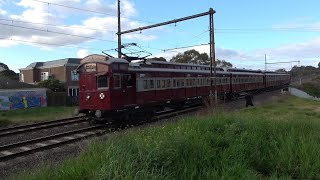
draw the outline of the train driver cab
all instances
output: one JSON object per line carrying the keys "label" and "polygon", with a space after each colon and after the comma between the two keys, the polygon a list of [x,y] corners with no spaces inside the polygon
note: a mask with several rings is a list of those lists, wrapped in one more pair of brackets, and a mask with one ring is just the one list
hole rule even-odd
{"label": "train driver cab", "polygon": [[79,92],[80,90],[79,104],[80,112],[91,112],[89,111],[102,112],[112,110],[112,105],[111,98],[114,93],[112,91],[118,88],[114,88],[114,86],[119,86],[116,84],[120,81],[116,79],[122,77],[115,76],[113,70],[117,67],[121,67],[122,69],[118,68],[118,73],[122,71],[128,71],[128,63],[125,59],[113,58],[107,56],[101,55],[89,55],[80,61],[80,64],[77,70],[79,74]]}

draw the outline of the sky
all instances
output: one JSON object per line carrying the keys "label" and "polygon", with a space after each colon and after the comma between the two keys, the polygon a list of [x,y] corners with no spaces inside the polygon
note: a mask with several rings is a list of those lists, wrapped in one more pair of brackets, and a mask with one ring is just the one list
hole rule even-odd
{"label": "sky", "polygon": [[[319,62],[320,44],[320,0],[301,1],[295,0],[270,0],[266,1],[246,0],[200,0],[163,0],[159,1],[135,0],[121,0],[121,27],[122,31],[184,17],[209,11],[212,7],[216,12],[214,16],[214,32],[216,58],[231,62],[236,68],[257,69],[265,69],[265,53],[267,58],[267,63],[286,62],[288,63],[267,64],[267,70],[274,70],[282,68],[289,70],[293,65],[313,66],[317,67]],[[6,64],[16,72],[34,62],[38,62],[77,57],[82,58],[90,54],[100,54],[104,50],[109,54],[116,56],[115,48],[117,47],[117,0],[0,0],[0,61]],[[122,43],[136,43],[145,50],[151,53],[153,57],[164,57],[168,60],[178,53],[191,49],[195,49],[200,52],[209,53],[209,46],[203,44],[208,44],[210,39],[209,32],[209,16],[194,19],[160,27],[122,35]]]}

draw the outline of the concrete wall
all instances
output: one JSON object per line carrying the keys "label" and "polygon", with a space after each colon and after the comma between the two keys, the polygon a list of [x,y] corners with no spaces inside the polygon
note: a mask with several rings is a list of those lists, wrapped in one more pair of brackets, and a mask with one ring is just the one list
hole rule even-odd
{"label": "concrete wall", "polygon": [[10,89],[6,90],[0,90],[0,110],[10,110],[27,108],[38,107],[46,107],[47,105],[46,89],[42,88],[39,88],[35,89],[22,89],[14,90]]}
{"label": "concrete wall", "polygon": [[320,98],[314,97],[301,90],[295,88],[291,88],[290,86],[289,91],[290,93],[295,96],[302,98],[316,100],[320,100]]}

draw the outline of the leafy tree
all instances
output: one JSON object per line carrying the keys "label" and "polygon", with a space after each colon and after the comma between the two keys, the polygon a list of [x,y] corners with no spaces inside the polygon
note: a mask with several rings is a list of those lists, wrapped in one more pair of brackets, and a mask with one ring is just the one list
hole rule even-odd
{"label": "leafy tree", "polygon": [[232,63],[228,62],[224,60],[221,60],[217,59],[216,62],[217,66],[220,67],[232,68],[233,67]]}
{"label": "leafy tree", "polygon": [[320,69],[320,61],[318,64],[318,68]]}
{"label": "leafy tree", "polygon": [[[170,60],[171,62],[184,63],[192,64],[209,65],[210,63],[210,59],[208,54],[206,53],[200,53],[197,51],[193,49],[191,50],[186,51],[183,53],[179,53]],[[226,67],[231,68],[233,65],[231,63],[224,60],[221,60],[217,59],[216,61],[216,65],[219,67]]]}
{"label": "leafy tree", "polygon": [[45,80],[38,83],[38,86],[41,87],[47,88],[55,92],[60,92],[65,91],[63,84],[62,83],[61,84],[59,80],[51,78],[52,79]]}
{"label": "leafy tree", "polygon": [[275,70],[275,72],[285,72],[287,71],[283,68],[281,69]]}
{"label": "leafy tree", "polygon": [[0,71],[9,70],[8,66],[5,64],[0,62]]}
{"label": "leafy tree", "polygon": [[146,60],[151,61],[161,61],[166,62],[166,59],[162,57],[155,57],[153,58],[149,58]]}
{"label": "leafy tree", "polygon": [[193,49],[191,50],[186,51],[183,53],[179,53],[170,60],[172,62],[182,63],[195,64],[200,64],[205,65],[210,64],[210,62],[208,54],[204,53],[201,53],[201,54],[197,51]]}
{"label": "leafy tree", "polygon": [[0,76],[1,78],[5,78],[7,79],[19,81],[19,74],[14,72],[15,71],[10,70],[8,66],[5,64],[0,62]]}

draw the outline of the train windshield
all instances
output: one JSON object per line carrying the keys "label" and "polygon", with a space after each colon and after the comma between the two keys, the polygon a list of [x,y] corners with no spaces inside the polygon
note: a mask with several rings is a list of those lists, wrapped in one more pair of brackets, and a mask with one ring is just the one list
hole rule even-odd
{"label": "train windshield", "polygon": [[97,88],[108,88],[109,81],[108,80],[109,78],[105,75],[100,75],[102,76],[97,76]]}

